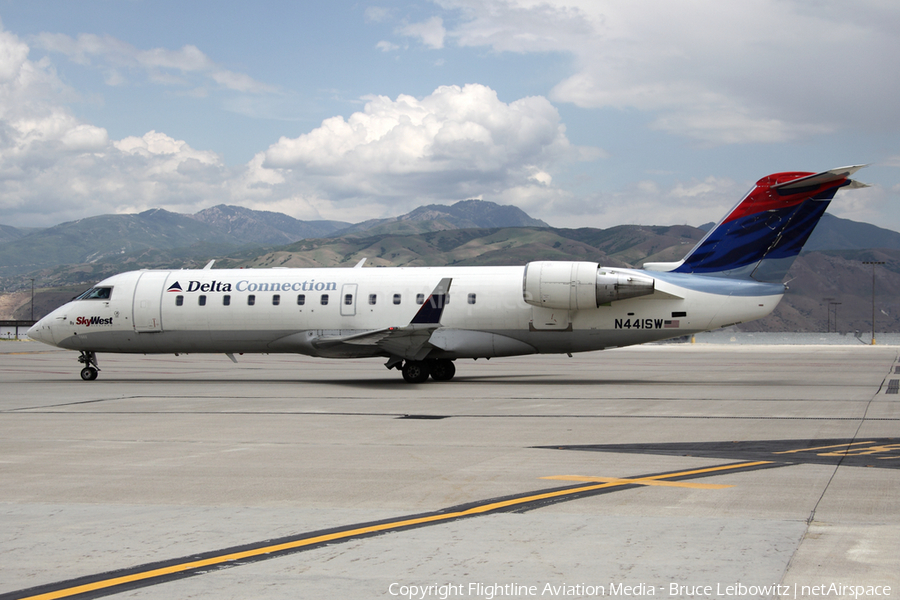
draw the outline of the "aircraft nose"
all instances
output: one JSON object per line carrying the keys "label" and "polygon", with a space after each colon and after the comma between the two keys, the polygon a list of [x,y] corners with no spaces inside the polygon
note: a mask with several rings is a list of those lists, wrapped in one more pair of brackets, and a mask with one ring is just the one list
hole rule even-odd
{"label": "aircraft nose", "polygon": [[44,318],[35,323],[26,333],[31,339],[52,345],[55,344],[46,318]]}
{"label": "aircraft nose", "polygon": [[38,341],[43,341],[40,331],[40,321],[30,327],[26,332],[27,336],[33,340]]}

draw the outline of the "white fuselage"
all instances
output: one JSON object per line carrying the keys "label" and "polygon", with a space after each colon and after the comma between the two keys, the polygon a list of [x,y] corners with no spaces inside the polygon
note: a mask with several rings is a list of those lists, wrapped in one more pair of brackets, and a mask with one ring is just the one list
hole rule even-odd
{"label": "white fuselage", "polygon": [[29,333],[31,337],[62,348],[95,352],[146,353],[250,353],[287,352],[329,357],[403,356],[403,350],[351,339],[356,333],[407,325],[441,278],[452,278],[452,287],[438,327],[427,333],[428,358],[474,358],[542,353],[570,353],[631,345],[685,335],[764,317],[774,309],[784,292],[783,285],[626,269],[609,269],[617,273],[654,279],[652,294],[572,311],[528,304],[523,294],[524,266],[512,267],[431,267],[136,271],[113,276],[96,285],[111,288],[106,298],[74,300],[41,319]]}

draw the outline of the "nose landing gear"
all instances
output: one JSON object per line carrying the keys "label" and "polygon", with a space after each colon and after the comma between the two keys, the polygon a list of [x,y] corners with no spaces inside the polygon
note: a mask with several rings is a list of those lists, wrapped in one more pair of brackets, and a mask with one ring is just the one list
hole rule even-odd
{"label": "nose landing gear", "polygon": [[97,379],[100,370],[97,361],[95,352],[91,351],[82,351],[80,356],[78,358],[79,363],[85,365],[81,372],[81,378],[86,381],[92,381]]}

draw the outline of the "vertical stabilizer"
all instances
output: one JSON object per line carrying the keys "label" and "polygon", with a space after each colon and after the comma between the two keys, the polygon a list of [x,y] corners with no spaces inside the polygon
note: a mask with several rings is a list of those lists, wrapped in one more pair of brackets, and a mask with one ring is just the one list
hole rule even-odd
{"label": "vertical stabilizer", "polygon": [[680,263],[660,263],[646,264],[645,269],[755,280],[765,282],[781,282],[837,191],[843,187],[866,187],[848,178],[864,164],[834,169],[821,173],[789,172],[772,174],[759,180],[754,187],[688,254]]}

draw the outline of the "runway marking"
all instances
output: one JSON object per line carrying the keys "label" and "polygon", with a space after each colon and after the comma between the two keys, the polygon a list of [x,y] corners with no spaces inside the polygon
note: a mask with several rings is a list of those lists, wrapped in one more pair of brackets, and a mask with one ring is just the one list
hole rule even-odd
{"label": "runway marking", "polygon": [[753,462],[748,462],[737,464],[732,464],[710,467],[675,473],[670,473],[646,477],[637,479],[648,480],[652,480],[656,481],[665,478],[683,477],[688,476],[713,473],[717,471],[726,470],[732,470],[739,467],[762,466],[760,465],[771,464],[771,461],[757,461]]}
{"label": "runway marking", "polygon": [[813,451],[843,447],[849,448],[850,446],[876,443],[873,441],[867,441],[863,442],[853,442],[838,444],[817,447],[807,448],[801,448],[783,451],[773,452],[773,454],[788,454]]}
{"label": "runway marking", "polygon": [[[532,510],[553,503],[641,485],[671,485],[681,487],[693,487],[700,484],[689,485],[670,481],[674,479],[702,477],[783,465],[769,461],[751,461],[628,478],[582,478],[591,485],[579,485],[533,492],[472,503],[419,515],[413,515],[390,520],[353,525],[337,529],[313,532],[161,562],[49,584],[25,590],[0,594],[0,600],[52,600],[71,597],[94,598],[150,586],[185,577],[197,575],[216,569],[227,568],[319,547],[331,543],[338,543],[369,536],[448,522],[491,513]],[[569,476],[557,476],[549,478],[568,480]],[[716,489],[729,486],[705,487],[705,489]]]}
{"label": "runway marking", "polygon": [[772,440],[713,442],[688,442],[653,444],[615,444],[552,446],[542,447],[549,449],[622,453],[650,454],[728,459],[733,460],[769,460],[783,464],[796,464],[801,463],[839,465],[850,467],[900,468],[900,438],[870,438],[867,442],[850,439],[793,440]]}
{"label": "runway marking", "polygon": [[[785,454],[809,451],[827,450],[835,448],[846,448],[842,451],[826,452],[818,453],[818,456],[827,457],[856,457],[867,456],[877,454],[888,454],[888,456],[882,456],[874,457],[880,460],[894,460],[900,458],[900,443],[885,443],[872,440],[872,441],[848,443],[812,448],[801,448],[793,450],[772,453],[775,454]],[[851,448],[851,446],[866,446],[862,447]]]}
{"label": "runway marking", "polygon": [[[900,451],[900,444],[887,444],[871,446],[864,448],[857,448],[849,449],[845,452],[832,452],[819,454],[822,456],[841,456],[846,454],[848,456],[863,456],[876,454],[893,453]],[[876,457],[883,460],[900,458],[900,456],[894,456]]]}
{"label": "runway marking", "polygon": [[629,484],[634,484],[652,486],[658,486],[677,487],[699,489],[721,489],[735,487],[731,485],[715,484],[707,484],[687,482],[678,482],[662,481],[649,478],[624,479],[620,478],[590,477],[571,475],[564,475],[562,476],[553,476],[543,477],[540,479],[556,480],[579,481],[587,482],[590,481],[600,482],[618,485]]}

